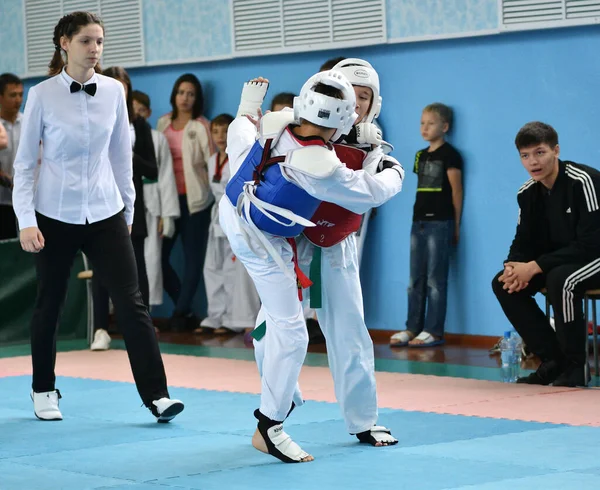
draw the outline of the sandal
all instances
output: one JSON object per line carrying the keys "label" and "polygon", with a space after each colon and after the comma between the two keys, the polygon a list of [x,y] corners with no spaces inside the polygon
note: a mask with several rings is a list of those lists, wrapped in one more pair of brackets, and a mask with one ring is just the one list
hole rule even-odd
{"label": "sandal", "polygon": [[411,340],[415,338],[414,333],[408,330],[403,330],[392,335],[390,339],[390,347],[403,347],[408,345]]}
{"label": "sandal", "polygon": [[437,339],[434,336],[427,332],[423,331],[412,340],[419,340],[423,342],[419,344],[408,344],[408,348],[427,348],[442,345],[446,342],[443,338]]}

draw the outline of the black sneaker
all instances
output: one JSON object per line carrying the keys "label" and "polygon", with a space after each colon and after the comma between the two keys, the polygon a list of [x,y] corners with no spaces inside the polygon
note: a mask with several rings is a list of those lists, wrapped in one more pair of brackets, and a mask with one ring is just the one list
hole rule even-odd
{"label": "black sneaker", "polygon": [[591,376],[588,364],[582,366],[580,365],[570,364],[555,380],[552,385],[556,387],[586,387],[591,380]]}
{"label": "black sneaker", "polygon": [[561,373],[561,368],[558,362],[553,360],[549,360],[541,363],[537,370],[525,377],[521,377],[517,379],[516,383],[521,384],[528,384],[548,386],[558,378]]}
{"label": "black sneaker", "polygon": [[174,312],[172,316],[169,320],[169,330],[173,332],[178,333],[190,331],[194,331],[199,326],[199,322],[197,318],[192,314],[185,314],[178,312]]}

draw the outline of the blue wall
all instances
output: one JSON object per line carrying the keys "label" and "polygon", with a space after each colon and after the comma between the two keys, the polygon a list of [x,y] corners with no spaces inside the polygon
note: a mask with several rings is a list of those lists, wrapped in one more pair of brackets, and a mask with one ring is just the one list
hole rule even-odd
{"label": "blue wall", "polygon": [[[226,59],[233,55],[231,2],[224,0],[142,0],[142,7],[145,61],[148,65],[169,64],[212,59]],[[499,29],[498,0],[386,0],[387,38],[394,40],[405,40],[445,36],[469,35],[475,32],[489,32]],[[25,37],[24,0],[0,0],[0,44],[2,51],[0,58],[0,73],[7,71],[22,74],[26,72],[24,53]],[[48,32],[49,44],[52,35]],[[107,42],[111,42],[109,35]]]}
{"label": "blue wall", "polygon": [[231,52],[231,17],[229,1],[199,0],[145,0],[142,5],[143,11],[145,58],[148,63],[170,63],[177,59],[187,59],[205,57],[229,56]]}
{"label": "blue wall", "polygon": [[488,31],[499,28],[498,5],[498,0],[386,0],[387,33],[388,39],[395,39],[417,37],[452,35],[462,33],[473,33],[477,31]]}
{"label": "blue wall", "polygon": [[600,50],[600,32],[594,27],[531,32],[448,41],[380,46],[336,52],[321,52],[131,70],[134,87],[150,94],[154,110],[152,121],[169,109],[168,100],[172,84],[179,74],[190,71],[198,75],[206,88],[208,117],[223,112],[235,113],[243,80],[262,74],[272,81],[269,97],[280,91],[298,91],[303,81],[315,71],[324,59],[340,54],[367,58],[380,71],[384,101],[381,119],[387,139],[397,146],[395,154],[408,171],[403,192],[380,209],[371,226],[363,275],[367,323],[370,328],[402,329],[406,318],[406,292],[409,269],[409,235],[417,178],[410,172],[415,151],[424,146],[419,133],[419,120],[422,107],[434,101],[441,101],[455,107],[456,123],[451,140],[462,152],[465,159],[465,206],[461,242],[455,254],[451,275],[447,331],[456,333],[498,335],[506,329],[507,323],[490,290],[490,280],[501,266],[514,232],[517,214],[516,190],[528,178],[520,164],[513,142],[516,131],[527,121],[539,119],[554,125],[559,132],[563,157],[597,166],[600,161],[600,147],[596,144],[600,114],[597,92],[600,79],[600,65],[595,61]]}
{"label": "blue wall", "polygon": [[24,11],[23,0],[0,0],[0,73],[9,72],[20,74],[25,73],[26,69],[25,58]]}

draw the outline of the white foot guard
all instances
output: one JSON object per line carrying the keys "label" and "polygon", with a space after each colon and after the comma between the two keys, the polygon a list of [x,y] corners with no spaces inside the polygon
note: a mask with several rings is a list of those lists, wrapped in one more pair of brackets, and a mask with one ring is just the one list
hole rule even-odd
{"label": "white foot guard", "polygon": [[157,418],[157,423],[166,423],[173,419],[177,415],[183,411],[184,405],[180,400],[170,399],[165,397],[158,400],[153,401],[151,407],[149,407],[151,411]]}
{"label": "white foot guard", "polygon": [[253,413],[258,420],[258,431],[266,446],[266,451],[256,443],[253,436],[253,446],[258,449],[269,454],[286,463],[297,463],[313,461],[313,457],[301,449],[299,445],[294,442],[288,434],[283,431],[283,423],[278,423],[266,417],[258,409]]}
{"label": "white foot guard", "polygon": [[54,420],[62,420],[62,415],[59,409],[59,399],[62,398],[58,390],[54,390],[54,391],[38,393],[31,391],[31,397],[34,404],[34,412],[37,418],[41,420],[45,420],[49,421]]}
{"label": "white foot guard", "polygon": [[372,428],[366,431],[356,434],[357,437],[361,443],[368,443],[372,445],[377,447],[394,445],[398,443],[398,440],[391,435],[391,431],[385,427],[381,426],[373,426]]}

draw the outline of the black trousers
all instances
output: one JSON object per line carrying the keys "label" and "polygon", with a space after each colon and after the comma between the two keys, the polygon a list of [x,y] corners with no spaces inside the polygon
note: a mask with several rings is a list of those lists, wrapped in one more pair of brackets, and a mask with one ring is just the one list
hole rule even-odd
{"label": "black trousers", "polygon": [[2,204],[0,207],[0,240],[10,239],[18,237],[18,228],[16,216],[12,206]]}
{"label": "black trousers", "polygon": [[[492,282],[492,288],[507,318],[532,352],[540,357],[542,361],[554,360],[560,363],[570,363],[583,366],[587,363],[588,353],[588,338],[583,309],[583,295],[586,289],[600,288],[600,258],[588,264],[567,264],[554,268],[546,275],[535,275],[528,287],[519,292],[510,294],[503,289],[503,283],[497,281],[502,272],[496,275]],[[533,297],[545,286],[547,290],[547,296],[553,310],[556,333],[551,327],[544,313]]]}
{"label": "black trousers", "polygon": [[[94,329],[107,329],[109,324],[109,293],[106,287],[102,284],[98,275],[94,274],[92,278]],[[139,287],[144,305],[149,309],[149,286],[147,273],[144,254],[144,237],[137,237],[131,236],[136,265]]]}
{"label": "black trousers", "polygon": [[123,335],[137,389],[145,405],[150,406],[152,401],[168,396],[165,372],[154,328],[139,291],[135,259],[132,244],[124,216],[122,212],[110,218],[92,224],[78,225],[68,224],[37,214],[38,226],[45,239],[45,248],[36,257],[38,287],[36,303],[31,324],[31,341],[33,368],[33,389],[36,393],[55,390],[56,337],[59,315],[65,298],[71,268],[77,252],[81,250],[88,256],[99,279],[106,287],[114,303],[117,322]]}

